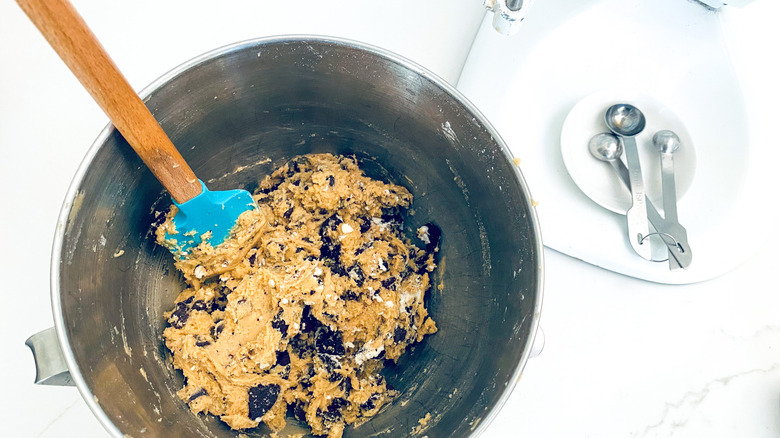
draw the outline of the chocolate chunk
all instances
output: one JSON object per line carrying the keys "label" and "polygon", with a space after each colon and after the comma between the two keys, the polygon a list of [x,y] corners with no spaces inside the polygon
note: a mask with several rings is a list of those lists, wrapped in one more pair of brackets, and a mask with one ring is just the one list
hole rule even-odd
{"label": "chocolate chunk", "polygon": [[288,166],[292,171],[296,173],[302,170],[306,170],[310,166],[311,162],[308,157],[304,156],[299,156],[292,160]]}
{"label": "chocolate chunk", "polygon": [[343,299],[348,300],[356,301],[360,298],[359,294],[352,290],[347,290],[342,297]]}
{"label": "chocolate chunk", "polygon": [[396,277],[391,277],[389,278],[381,281],[381,285],[385,288],[392,290],[393,290],[397,289],[395,287]]}
{"label": "chocolate chunk", "polygon": [[277,351],[276,354],[276,364],[278,365],[285,366],[290,364],[290,356],[288,352],[286,351]]}
{"label": "chocolate chunk", "polygon": [[336,232],[337,228],[343,221],[337,214],[333,214],[322,223],[319,232],[320,239],[322,243],[320,249],[320,257],[326,266],[330,268],[333,273],[342,276],[346,275],[346,271],[340,261],[342,249],[341,245],[338,241],[331,237],[331,234]]}
{"label": "chocolate chunk", "polygon": [[329,267],[340,264],[341,245],[331,240],[328,242],[323,242],[323,243],[320,249],[320,256],[326,263]]}
{"label": "chocolate chunk", "polygon": [[341,369],[341,364],[338,360],[336,356],[328,354],[319,354],[317,356],[324,366],[326,371],[329,373],[328,380],[332,382],[336,382],[342,377],[340,373],[337,372],[337,370]]}
{"label": "chocolate chunk", "polygon": [[210,312],[221,311],[225,311],[227,304],[227,299],[216,299],[211,302],[211,307]]}
{"label": "chocolate chunk", "polygon": [[424,225],[427,229],[428,239],[429,243],[426,243],[426,252],[434,252],[438,251],[438,249],[442,234],[441,229],[436,225],[430,222]]}
{"label": "chocolate chunk", "polygon": [[422,250],[418,250],[416,254],[413,258],[413,261],[417,268],[415,272],[421,275],[427,272],[427,264],[426,262],[429,256],[429,254]]}
{"label": "chocolate chunk", "polygon": [[287,342],[292,351],[300,357],[302,358],[310,356],[312,352],[309,344],[299,335],[292,338]]}
{"label": "chocolate chunk", "polygon": [[364,233],[370,229],[371,223],[371,219],[367,217],[363,216],[363,217],[358,218],[359,225],[361,234],[362,233]]}
{"label": "chocolate chunk", "polygon": [[315,337],[315,347],[318,353],[325,354],[330,354],[339,356],[343,356],[345,353],[345,348],[343,344],[343,336],[341,332],[332,330],[328,327],[323,325],[316,330]]}
{"label": "chocolate chunk", "polygon": [[[321,235],[330,231],[336,231],[339,225],[343,223],[343,221],[340,216],[336,213],[335,213],[324,220],[319,231]],[[327,214],[327,210],[321,209],[319,214]]]}
{"label": "chocolate chunk", "polygon": [[176,311],[175,309],[168,319],[168,322],[175,328],[179,329],[183,327],[186,323],[189,317],[190,310],[185,304],[181,303],[177,303]]}
{"label": "chocolate chunk", "polygon": [[222,332],[224,329],[224,321],[220,320],[221,321],[216,322],[214,326],[211,327],[210,332],[212,338],[216,340]]}
{"label": "chocolate chunk", "polygon": [[232,291],[226,287],[224,287],[219,295],[217,295],[211,303],[211,312],[220,311],[224,311],[228,303],[227,296],[230,293],[232,293]]}
{"label": "chocolate chunk", "polygon": [[396,206],[388,207],[382,209],[382,213],[381,217],[382,221],[386,223],[395,229],[403,229],[403,220],[400,207]]}
{"label": "chocolate chunk", "polygon": [[286,219],[290,219],[291,216],[294,210],[294,208],[295,207],[291,206],[290,207],[284,214],[283,212],[283,217]]}
{"label": "chocolate chunk", "polygon": [[376,408],[376,404],[379,400],[381,396],[377,393],[371,395],[367,401],[361,404],[360,405],[360,409],[364,411],[370,411]]}
{"label": "chocolate chunk", "polygon": [[326,422],[331,423],[335,423],[340,421],[342,417],[341,412],[335,408],[331,408],[332,404],[327,410],[318,410],[318,415]]}
{"label": "chocolate chunk", "polygon": [[400,327],[396,327],[394,331],[393,338],[394,342],[400,342],[405,340],[406,339],[407,331],[404,329]]}
{"label": "chocolate chunk", "polygon": [[270,180],[269,179],[270,185],[266,187],[262,187],[262,185],[258,190],[258,192],[264,194],[268,194],[276,190],[277,190],[284,180],[284,179],[279,178],[281,179],[274,179]]}
{"label": "chocolate chunk", "polygon": [[335,177],[332,175],[328,175],[326,178],[328,182],[329,186],[331,186],[331,187],[335,185]]}
{"label": "chocolate chunk", "polygon": [[278,398],[280,391],[280,387],[277,385],[270,384],[272,385],[260,385],[253,387],[248,390],[248,398],[249,418],[255,421],[259,421],[262,416],[272,408]]}
{"label": "chocolate chunk", "polygon": [[155,235],[157,229],[165,222],[167,216],[164,212],[158,211],[153,212],[154,217],[151,222],[150,229],[150,234]]}
{"label": "chocolate chunk", "polygon": [[322,417],[327,422],[333,423],[341,421],[342,417],[342,409],[350,405],[346,399],[338,397],[340,398],[334,398],[331,403],[325,411],[321,410],[318,410],[318,415]]}
{"label": "chocolate chunk", "polygon": [[301,332],[307,333],[315,331],[321,324],[319,320],[312,314],[310,306],[304,306],[304,307],[300,323],[300,328]]}
{"label": "chocolate chunk", "polygon": [[294,404],[289,405],[288,413],[292,416],[297,420],[302,422],[306,422],[306,404],[300,400],[296,400]]}
{"label": "chocolate chunk", "polygon": [[329,266],[333,275],[346,276],[348,275],[345,268],[344,267],[340,262],[336,262]]}
{"label": "chocolate chunk", "polygon": [[341,257],[341,244],[335,242],[331,240],[332,241],[323,242],[320,248],[320,256],[326,263],[326,265],[329,261],[331,265],[338,264]]}
{"label": "chocolate chunk", "polygon": [[347,269],[347,273],[349,277],[353,280],[358,287],[362,286],[365,280],[365,276],[363,270],[357,262]]}
{"label": "chocolate chunk", "polygon": [[351,391],[353,387],[352,386],[351,378],[347,377],[340,382],[339,387],[343,392],[344,390],[344,397],[348,396]]}
{"label": "chocolate chunk", "polygon": [[196,338],[195,346],[200,347],[205,347],[211,344],[211,341],[199,335]]}
{"label": "chocolate chunk", "polygon": [[280,310],[273,319],[271,324],[273,328],[277,330],[281,333],[283,338],[287,338],[288,329],[288,325],[282,317],[283,311],[284,310]]}
{"label": "chocolate chunk", "polygon": [[361,254],[366,250],[372,247],[373,245],[373,241],[369,241],[364,243],[359,247],[355,250],[355,256],[357,256]]}
{"label": "chocolate chunk", "polygon": [[178,304],[181,304],[188,305],[193,302],[194,298],[194,296],[191,296],[182,302]]}
{"label": "chocolate chunk", "polygon": [[204,302],[206,301],[199,300],[195,301],[192,305],[192,309],[198,311],[202,311],[206,310],[209,306]]}
{"label": "chocolate chunk", "polygon": [[249,256],[248,260],[250,264],[250,266],[255,266],[256,262],[257,255],[257,251]]}
{"label": "chocolate chunk", "polygon": [[200,388],[199,390],[194,393],[188,398],[188,402],[191,402],[198,398],[203,396],[207,396],[208,394],[207,390],[204,388]]}
{"label": "chocolate chunk", "polygon": [[349,401],[344,398],[339,397],[333,399],[329,408],[334,408],[340,410],[345,407],[349,406]]}
{"label": "chocolate chunk", "polygon": [[312,385],[311,379],[314,377],[315,373],[314,369],[311,367],[309,367],[305,375],[303,375],[300,381],[300,385],[303,389],[307,389],[311,387]]}

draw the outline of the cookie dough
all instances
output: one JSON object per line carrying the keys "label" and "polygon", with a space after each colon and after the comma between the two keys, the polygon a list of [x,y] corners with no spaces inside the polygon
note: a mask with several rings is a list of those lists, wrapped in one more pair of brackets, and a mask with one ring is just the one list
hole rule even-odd
{"label": "cookie dough", "polygon": [[[424,305],[424,296],[430,289],[429,274],[434,270],[440,230],[430,223],[411,233],[421,242],[418,248],[404,235],[402,212],[411,206],[412,195],[403,187],[370,179],[364,175],[353,158],[319,154],[298,157],[266,177],[254,195],[260,208],[244,213],[227,241],[215,248],[204,243],[176,263],[188,285],[176,298],[174,308],[166,314],[170,326],[164,330],[164,343],[172,353],[173,365],[184,373],[186,384],[178,393],[194,412],[216,414],[233,429],[253,428],[264,422],[275,432],[285,427],[287,414],[308,424],[315,435],[340,438],[346,425],[366,421],[396,394],[380,373],[386,360],[396,361],[409,346],[437,330]],[[171,231],[175,206],[157,231],[158,242],[164,244],[165,231]]]}

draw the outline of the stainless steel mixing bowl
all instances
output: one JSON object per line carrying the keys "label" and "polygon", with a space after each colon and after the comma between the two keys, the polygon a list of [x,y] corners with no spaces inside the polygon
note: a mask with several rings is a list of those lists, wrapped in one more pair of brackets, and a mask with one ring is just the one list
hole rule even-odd
{"label": "stainless steel mixing bowl", "polygon": [[[481,114],[453,88],[415,64],[383,50],[346,41],[311,37],[280,37],[240,43],[208,53],[173,70],[142,92],[148,106],[198,175],[214,189],[246,188],[253,191],[262,177],[295,155],[318,152],[356,155],[367,174],[406,186],[414,194],[414,214],[408,217],[409,231],[430,220],[442,227],[441,259],[427,305],[440,330],[411,349],[397,364],[384,370],[388,381],[402,394],[366,424],[346,429],[345,437],[390,436],[467,437],[483,431],[512,390],[530,353],[540,311],[543,277],[541,236],[528,188],[503,141]],[[175,393],[182,385],[182,377],[170,364],[160,336],[166,324],[163,315],[184,283],[173,267],[171,253],[154,243],[149,227],[169,204],[169,197],[123,139],[110,125],[93,144],[68,193],[55,238],[52,273],[52,301],[59,346],[71,377],[94,413],[114,436],[194,437],[232,437],[237,436],[215,417],[192,414]],[[431,420],[416,435],[411,431],[428,412]],[[249,436],[267,436],[267,428],[244,431]]]}

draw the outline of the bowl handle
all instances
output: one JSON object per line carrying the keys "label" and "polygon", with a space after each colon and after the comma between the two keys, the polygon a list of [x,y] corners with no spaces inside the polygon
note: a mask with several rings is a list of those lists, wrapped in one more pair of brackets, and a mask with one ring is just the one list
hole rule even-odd
{"label": "bowl handle", "polygon": [[25,343],[30,349],[32,353],[36,368],[36,377],[34,383],[41,385],[64,386],[75,386],[62,352],[54,326],[33,335],[27,339]]}

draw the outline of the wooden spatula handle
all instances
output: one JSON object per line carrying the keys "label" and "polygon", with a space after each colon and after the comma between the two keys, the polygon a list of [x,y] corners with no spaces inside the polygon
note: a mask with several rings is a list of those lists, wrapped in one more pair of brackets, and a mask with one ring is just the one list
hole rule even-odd
{"label": "wooden spatula handle", "polygon": [[17,2],[50,44],[157,178],[177,202],[182,203],[201,193],[201,186],[195,175],[148,109],[126,80],[78,13],[67,0],[17,0]]}

